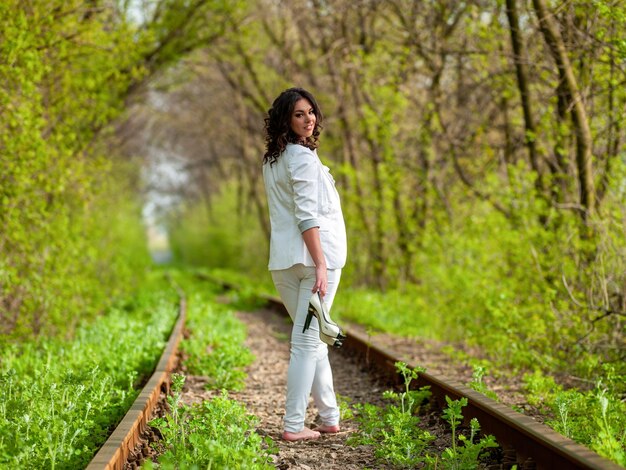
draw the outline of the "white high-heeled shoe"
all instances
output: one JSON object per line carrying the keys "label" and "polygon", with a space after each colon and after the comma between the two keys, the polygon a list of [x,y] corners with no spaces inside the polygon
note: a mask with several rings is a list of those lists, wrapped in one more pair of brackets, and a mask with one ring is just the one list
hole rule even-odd
{"label": "white high-heeled shoe", "polygon": [[303,329],[303,333],[309,328],[311,320],[314,315],[317,318],[319,326],[319,331],[320,339],[325,343],[336,348],[340,348],[346,338],[345,334],[341,329],[330,317],[326,304],[322,301],[320,293],[318,292],[310,298],[307,317]]}

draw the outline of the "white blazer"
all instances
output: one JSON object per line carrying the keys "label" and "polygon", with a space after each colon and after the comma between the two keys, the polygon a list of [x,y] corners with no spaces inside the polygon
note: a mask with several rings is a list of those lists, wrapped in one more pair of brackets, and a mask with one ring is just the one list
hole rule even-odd
{"label": "white blazer", "polygon": [[302,237],[301,233],[313,227],[319,227],[321,245],[328,269],[339,269],[344,267],[347,253],[346,231],[338,193],[328,167],[322,164],[316,152],[297,144],[288,144],[273,166],[266,162],[263,166],[263,175],[269,210],[271,228],[269,270],[287,269],[296,264],[302,263],[306,266],[315,266]]}

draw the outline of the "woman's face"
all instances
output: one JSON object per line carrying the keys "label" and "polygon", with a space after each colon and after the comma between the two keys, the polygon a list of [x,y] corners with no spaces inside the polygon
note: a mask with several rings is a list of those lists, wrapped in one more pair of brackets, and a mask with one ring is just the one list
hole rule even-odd
{"label": "woman's face", "polygon": [[296,102],[291,118],[290,125],[293,132],[298,136],[304,140],[308,137],[312,136],[316,121],[316,117],[313,106],[311,104],[306,98],[302,98]]}

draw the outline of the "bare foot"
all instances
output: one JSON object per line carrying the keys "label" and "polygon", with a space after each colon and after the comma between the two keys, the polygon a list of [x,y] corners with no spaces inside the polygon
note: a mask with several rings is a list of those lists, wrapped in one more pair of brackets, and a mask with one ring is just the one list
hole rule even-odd
{"label": "bare foot", "polygon": [[282,439],[289,441],[309,440],[316,439],[320,438],[320,432],[312,430],[306,427],[304,427],[302,431],[294,433],[286,431],[284,431],[282,435]]}
{"label": "bare foot", "polygon": [[321,433],[336,433],[340,431],[340,429],[339,425],[322,425],[315,428],[315,431],[319,431]]}

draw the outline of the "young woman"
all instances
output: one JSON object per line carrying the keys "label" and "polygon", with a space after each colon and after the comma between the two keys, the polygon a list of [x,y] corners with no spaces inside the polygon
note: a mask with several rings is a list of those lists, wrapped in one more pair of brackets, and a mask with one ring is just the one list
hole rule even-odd
{"label": "young woman", "polygon": [[[327,344],[320,340],[320,322],[308,313],[314,294],[329,308],[332,304],[346,258],[346,232],[338,193],[328,168],[321,163],[316,152],[323,117],[315,98],[303,88],[290,88],[279,95],[272,105],[265,120],[266,146],[263,162],[263,174],[268,202],[271,230],[269,269],[274,283],[293,321],[284,426],[283,439],[291,441],[320,438],[320,433],[334,433],[339,431],[339,412],[334,391],[332,373],[329,362]],[[312,430],[304,426],[306,410],[310,393],[312,394],[323,424]]]}

